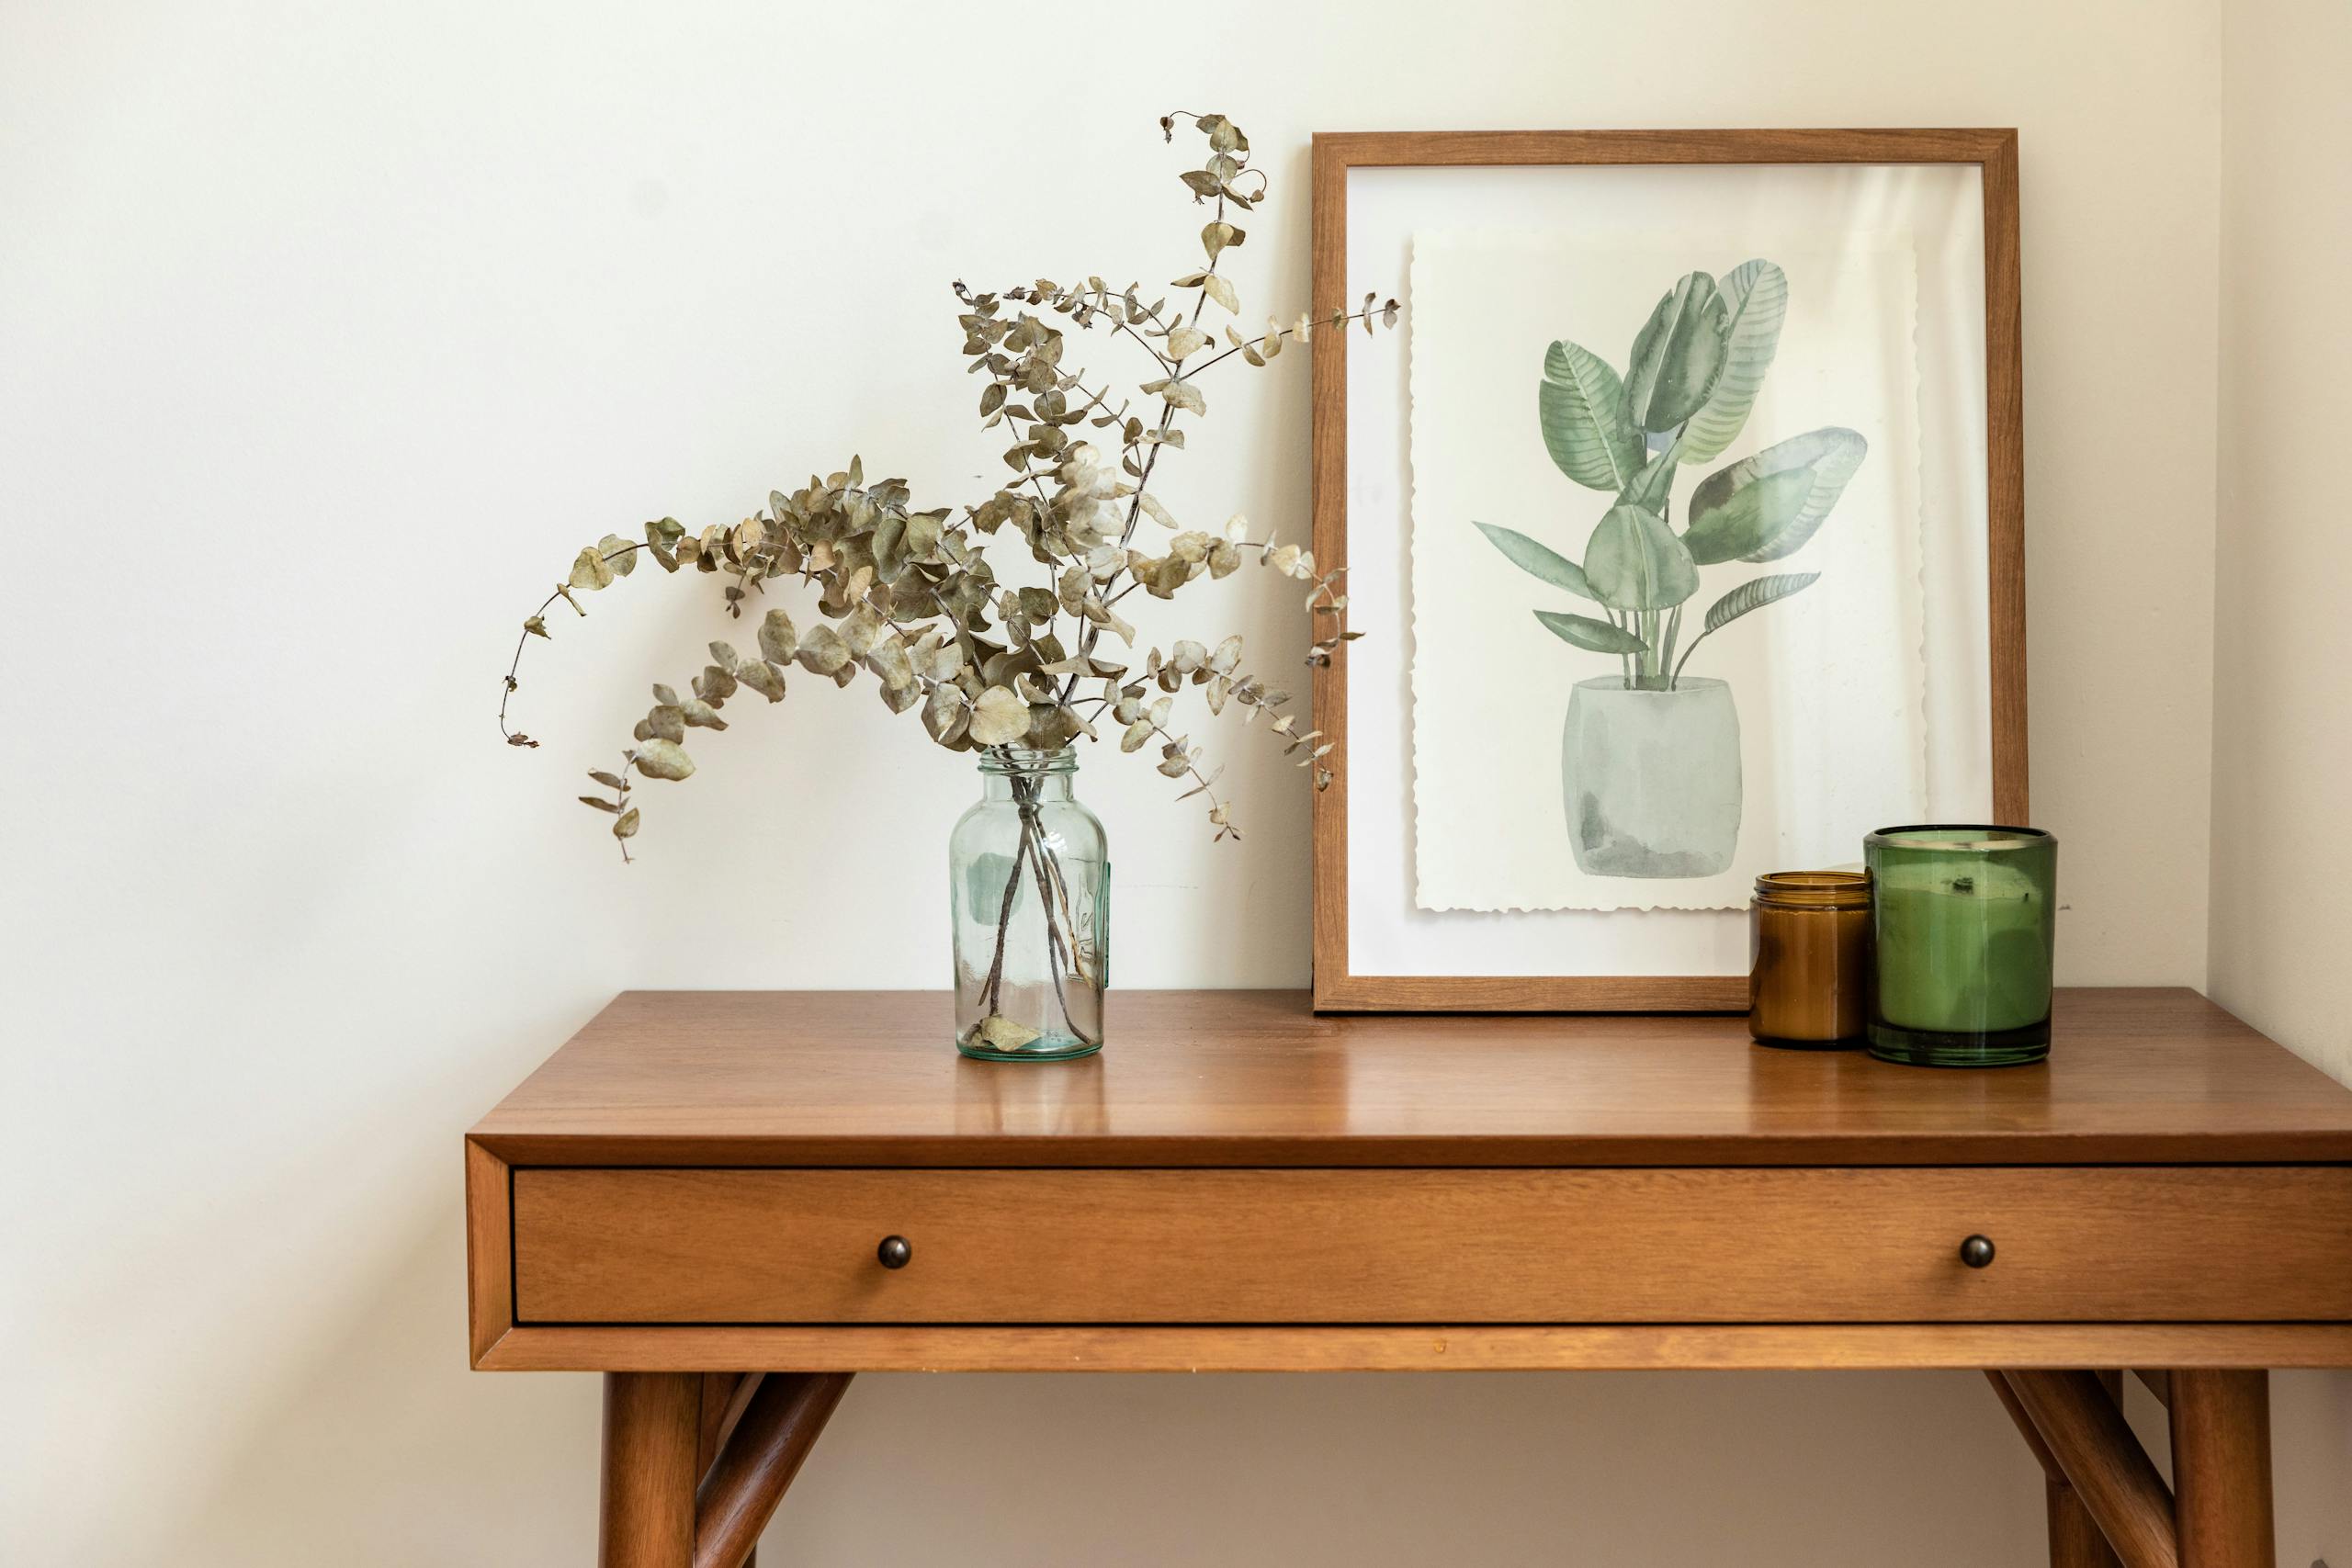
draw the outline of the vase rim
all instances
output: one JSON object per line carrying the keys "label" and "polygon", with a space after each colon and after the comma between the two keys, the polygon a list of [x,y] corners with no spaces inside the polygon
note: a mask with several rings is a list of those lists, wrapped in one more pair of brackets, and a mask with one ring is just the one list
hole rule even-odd
{"label": "vase rim", "polygon": [[1671,689],[1630,687],[1624,684],[1622,677],[1601,675],[1578,681],[1575,684],[1577,690],[1599,692],[1622,692],[1629,695],[1668,697],[1682,695],[1695,691],[1726,687],[1728,683],[1722,678],[1693,676],[1681,678]]}
{"label": "vase rim", "polygon": [[1996,853],[2057,845],[2056,836],[2045,830],[2028,827],[1994,824],[1913,824],[1877,829],[1865,836],[1865,845],[1911,850],[1932,850]]}
{"label": "vase rim", "polygon": [[979,770],[984,775],[1025,777],[1069,773],[1076,771],[1078,765],[1075,747],[1067,746],[1046,749],[1012,746],[984,749],[979,753]]}

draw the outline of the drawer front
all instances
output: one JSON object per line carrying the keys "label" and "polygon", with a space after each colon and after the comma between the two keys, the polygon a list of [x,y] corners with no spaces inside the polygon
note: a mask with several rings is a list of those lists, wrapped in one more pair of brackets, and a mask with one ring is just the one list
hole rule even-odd
{"label": "drawer front", "polygon": [[[513,1173],[515,1316],[522,1323],[1536,1323],[2340,1320],[2352,1318],[2352,1169],[2330,1167],[1419,1170],[965,1170],[519,1168]],[[1963,1265],[1962,1241],[1980,1233],[1996,1244],[1989,1267]],[[894,1235],[911,1244],[904,1268],[883,1268],[876,1246]]]}

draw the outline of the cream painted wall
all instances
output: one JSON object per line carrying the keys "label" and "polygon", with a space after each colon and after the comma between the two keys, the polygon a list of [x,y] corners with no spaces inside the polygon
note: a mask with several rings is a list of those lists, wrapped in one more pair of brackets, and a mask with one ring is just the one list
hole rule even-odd
{"label": "cream painted wall", "polygon": [[[624,732],[643,681],[698,664],[711,609],[642,576],[601,600],[526,671],[522,720],[549,746],[510,754],[487,722],[514,621],[582,541],[650,515],[729,520],[780,481],[862,450],[933,497],[974,494],[996,459],[969,424],[944,282],[1069,272],[1167,276],[1194,228],[1149,122],[1163,107],[1227,108],[1249,126],[1278,186],[1239,269],[1253,304],[1294,306],[1306,284],[1306,137],[1317,128],[2010,123],[2023,129],[2036,815],[2068,840],[2067,979],[2197,983],[2204,974],[2212,600],[2200,570],[2213,550],[2220,25],[2211,0],[1596,4],[1260,5],[1243,20],[1101,7],[1030,24],[969,6],[90,4],[0,8],[0,511],[14,547],[0,581],[7,751],[0,1170],[11,1195],[0,1276],[0,1562],[85,1564],[574,1563],[588,1549],[595,1391],[587,1378],[475,1378],[461,1364],[457,1138],[465,1124],[621,986],[931,985],[943,976],[939,843],[972,783],[875,706],[804,693],[709,745],[704,773],[650,815],[639,866],[622,869],[565,796]],[[871,1380],[855,1390],[776,1532],[809,1562],[1513,1562],[2025,1564],[2039,1550],[2032,1468],[1970,1378],[1697,1376],[1385,1380]],[[1231,779],[1251,838],[1212,852],[1153,775],[1091,765],[1083,784],[1120,843],[1122,965],[1127,984],[1301,983],[1306,976],[1305,801],[1269,751],[1236,744]],[[1306,380],[1289,363],[1227,393],[1167,497],[1181,513],[1305,524]],[[1300,628],[1246,577],[1213,592],[1230,624],[1295,655]]]}
{"label": "cream painted wall", "polygon": [[[2347,336],[2340,323],[2309,318],[2303,305],[2336,296],[2352,266],[2352,213],[2343,197],[2344,157],[2352,145],[2352,106],[2340,88],[2352,52],[2352,9],[2337,0],[2244,0],[2224,7],[2220,415],[2210,994],[2342,1080],[2352,1077],[2352,847],[2336,829],[2352,773],[2352,632],[2339,603],[2352,578],[2352,547],[2339,477],[2352,395],[2341,369]],[[2326,1499],[2299,1540],[2281,1529],[2282,1561],[2300,1565],[2314,1552],[2343,1565],[2352,1554],[2352,1372],[2276,1377],[2282,1527],[2290,1524],[2291,1499]]]}

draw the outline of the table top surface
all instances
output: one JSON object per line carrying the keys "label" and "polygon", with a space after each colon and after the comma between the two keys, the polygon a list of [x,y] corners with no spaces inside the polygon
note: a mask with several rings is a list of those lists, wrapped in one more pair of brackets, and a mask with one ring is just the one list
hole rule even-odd
{"label": "table top surface", "polygon": [[621,995],[473,1129],[472,1139],[509,1163],[586,1165],[1166,1166],[1548,1166],[2106,1163],[2352,1160],[2352,1092],[2188,989],[2062,989],[2049,1062],[2013,1069],[1941,1071],[1883,1065],[1858,1052],[1791,1052],[1753,1046],[1740,1016],[1314,1015],[1303,991],[1115,991],[1101,1055],[1069,1063],[981,1064],[955,1054],[947,995],[919,992],[631,992]]}

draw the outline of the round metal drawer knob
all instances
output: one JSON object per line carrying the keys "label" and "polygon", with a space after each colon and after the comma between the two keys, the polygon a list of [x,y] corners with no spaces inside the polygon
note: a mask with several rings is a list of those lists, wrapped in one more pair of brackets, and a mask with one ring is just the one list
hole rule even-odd
{"label": "round metal drawer knob", "polygon": [[1960,1259],[1968,1267],[1980,1269],[1988,1267],[1996,1257],[1996,1247],[1991,1239],[1982,1235],[1972,1235],[1962,1243],[1959,1251]]}
{"label": "round metal drawer knob", "polygon": [[904,1236],[893,1235],[883,1239],[877,1248],[877,1258],[885,1269],[897,1269],[906,1267],[911,1258],[911,1246]]}

